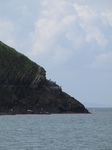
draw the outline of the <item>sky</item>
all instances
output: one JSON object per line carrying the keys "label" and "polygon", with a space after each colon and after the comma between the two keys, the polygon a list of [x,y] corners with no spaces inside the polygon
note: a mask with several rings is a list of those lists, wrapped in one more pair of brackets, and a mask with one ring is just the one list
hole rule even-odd
{"label": "sky", "polygon": [[112,0],[96,0],[92,1],[88,0],[18,0],[0,0],[0,41],[1,41],[16,49],[19,52],[24,54],[32,60],[41,66],[46,70],[46,75],[47,79],[50,79],[62,87],[62,90],[78,100],[86,106],[84,107],[112,107]]}

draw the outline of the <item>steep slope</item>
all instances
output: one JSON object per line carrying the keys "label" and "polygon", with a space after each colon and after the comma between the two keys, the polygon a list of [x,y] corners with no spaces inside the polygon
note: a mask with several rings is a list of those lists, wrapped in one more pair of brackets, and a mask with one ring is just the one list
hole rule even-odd
{"label": "steep slope", "polygon": [[23,114],[32,113],[36,114],[45,113],[88,113],[88,110],[84,107],[85,106],[75,99],[71,97],[66,93],[63,92],[61,88],[57,84],[50,80],[46,80],[46,71],[40,66],[33,62],[25,56],[24,55],[17,52],[17,51],[1,42],[0,43],[0,113],[2,114],[6,113],[11,114]]}

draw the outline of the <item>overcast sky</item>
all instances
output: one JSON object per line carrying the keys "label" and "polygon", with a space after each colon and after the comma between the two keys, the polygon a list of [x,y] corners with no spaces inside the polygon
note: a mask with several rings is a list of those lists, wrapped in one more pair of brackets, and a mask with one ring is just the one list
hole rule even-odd
{"label": "overcast sky", "polygon": [[14,48],[18,51],[26,55],[38,64],[44,67],[46,71],[47,78],[57,82],[62,88],[62,90],[66,92],[77,99],[81,102],[87,107],[89,106],[93,107],[95,106],[100,107],[98,106],[112,107],[112,0],[96,0],[92,1],[88,0],[0,0],[0,40],[5,43]]}

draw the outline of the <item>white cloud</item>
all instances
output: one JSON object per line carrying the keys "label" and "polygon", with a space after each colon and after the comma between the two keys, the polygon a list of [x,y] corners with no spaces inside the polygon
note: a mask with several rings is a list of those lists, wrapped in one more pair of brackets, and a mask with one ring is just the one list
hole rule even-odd
{"label": "white cloud", "polygon": [[90,23],[94,23],[94,20],[96,20],[98,16],[97,17],[97,13],[88,6],[79,5],[76,3],[74,3],[74,7],[81,22],[86,24],[87,26],[88,22],[90,25]]}
{"label": "white cloud", "polygon": [[[47,52],[48,54],[52,53],[56,53],[53,51],[58,51],[59,53],[59,50],[55,50],[59,48],[62,52],[60,52],[60,58],[62,60],[61,58],[63,55],[63,49],[65,49],[65,53],[67,53],[68,54],[70,50],[68,50],[65,46],[67,41],[68,42],[73,42],[75,40],[73,30],[76,19],[75,13],[74,15],[68,7],[73,8],[72,4],[64,1],[60,1],[56,0],[58,1],[43,1],[43,3],[42,3],[44,7],[41,13],[40,19],[38,20],[37,21],[35,25],[35,31],[36,32],[32,33],[32,37],[35,42],[33,51],[34,55],[39,55]],[[56,56],[57,56],[58,61],[59,59],[58,55],[57,53],[55,57],[51,58],[51,59],[55,58],[56,61]],[[63,38],[64,40],[65,38],[65,44],[64,42]],[[67,40],[68,38],[68,41]],[[67,60],[67,57],[66,58]]]}
{"label": "white cloud", "polygon": [[89,26],[87,30],[87,32],[85,40],[88,42],[92,42],[94,39],[100,47],[105,47],[107,45],[108,41],[105,37],[104,33],[98,28],[97,27],[93,27]]}
{"label": "white cloud", "polygon": [[104,34],[102,30],[101,32],[100,25],[99,23],[98,25],[98,20],[100,20],[100,14],[96,13],[97,12],[93,10],[87,6],[81,6],[77,4],[74,4],[74,8],[76,9],[79,21],[79,25],[82,27],[83,31],[84,33],[85,31],[85,41],[87,41],[89,43],[94,42],[94,40],[95,40],[97,44],[101,47],[107,46],[106,45],[108,41],[106,40],[108,39],[106,39]]}
{"label": "white cloud", "polygon": [[[46,1],[46,0],[41,1],[42,7],[40,15],[35,23],[35,30],[30,35],[31,38],[33,43],[33,47],[31,51],[30,52],[30,56],[32,55],[36,57],[38,59],[42,58],[43,59],[49,60],[47,63],[53,62],[53,64],[60,64],[66,62],[71,59],[75,60],[74,56],[79,57],[79,54],[82,59],[79,59],[87,62],[85,62],[86,63],[90,63],[97,57],[97,54],[100,55],[104,52],[109,51],[105,49],[109,43],[109,39],[106,35],[106,30],[101,18],[102,17],[102,13],[96,11],[92,8],[88,6],[84,5],[80,5],[76,3],[69,1],[70,2],[63,0],[59,1],[59,0],[54,1],[50,0]],[[93,54],[87,54],[90,50]],[[83,58],[86,57],[90,57],[92,58],[85,59]],[[85,65],[83,61],[81,65]]]}
{"label": "white cloud", "polygon": [[56,81],[66,89],[65,91],[71,91],[73,96],[80,95],[79,100],[84,99],[85,95],[85,99],[100,100],[98,95],[102,95],[102,91],[100,93],[99,89],[105,88],[102,90],[108,92],[104,92],[105,97],[100,98],[102,102],[107,96],[111,104],[111,95],[109,92],[112,93],[110,90],[112,86],[111,82],[112,80],[112,43],[112,19],[111,0],[106,1],[106,0],[93,1],[87,0],[39,0],[35,1],[27,0],[18,0],[20,1],[11,0],[11,2],[7,1],[1,1],[0,4],[1,7],[0,12],[0,39],[7,44],[13,46],[17,50],[22,53],[26,55],[31,59],[45,68],[49,77]]}
{"label": "white cloud", "polygon": [[76,16],[74,15],[68,15],[64,17],[62,21],[63,21],[63,23],[67,25],[67,26],[72,24],[76,22]]}
{"label": "white cloud", "polygon": [[112,11],[107,11],[102,13],[101,12],[101,17],[104,24],[106,25],[107,24],[111,26],[112,28]]}
{"label": "white cloud", "polygon": [[112,52],[106,52],[108,53],[103,53],[96,57],[96,59],[92,62],[91,67],[95,69],[97,68],[98,70],[99,68],[102,69],[100,68],[105,69],[110,69],[112,72]]}
{"label": "white cloud", "polygon": [[[71,23],[74,22],[76,18],[72,15],[65,15],[66,13],[66,9],[63,8],[69,3],[66,3],[63,1],[60,2],[60,1],[51,2],[51,5],[48,5],[49,4],[47,0],[47,2],[43,1],[44,6],[45,8],[42,10],[41,15],[39,21],[38,19],[35,25],[35,32],[31,34],[32,36],[32,38],[35,44],[34,43],[34,48],[32,53],[35,55],[39,56],[39,55],[47,52],[48,53],[55,53],[56,47],[63,51],[63,49],[65,49],[65,46],[61,43],[63,38],[68,38],[66,33],[66,29],[67,31]],[[58,60],[59,59],[58,54],[56,54]],[[45,7],[47,4],[48,7],[47,8]],[[54,57],[50,59],[56,58],[56,57],[52,56]],[[67,50],[65,50],[65,52],[66,54]],[[64,60],[60,58],[62,57],[59,58],[62,60]],[[60,41],[57,40],[60,39]],[[58,49],[57,51],[59,51]]]}
{"label": "white cloud", "polygon": [[[27,23],[27,27],[25,24],[26,20],[31,22],[31,15],[32,5],[31,7],[27,4],[22,5],[18,6],[18,11],[21,11],[21,13],[23,17],[18,19],[17,20],[16,24],[14,21],[1,21],[1,26],[0,24],[1,31],[0,35],[1,39],[5,39],[6,43],[13,46],[14,44],[14,40],[18,41],[20,37],[21,44],[18,43],[18,47],[22,50],[22,45],[26,50],[27,46],[25,40],[30,41],[31,41],[31,45],[30,42],[29,43],[29,51],[28,55],[33,57],[34,55],[38,59],[42,58],[46,59],[45,58],[49,59],[49,62],[53,62],[54,64],[66,62],[68,60],[72,59],[75,55],[75,53],[78,53],[84,57],[84,50],[85,52],[85,58],[88,54],[86,49],[91,50],[95,44],[95,48],[94,51],[98,51],[102,48],[104,53],[105,49],[108,44],[108,40],[110,39],[105,36],[106,29],[102,30],[105,28],[104,21],[110,25],[111,25],[111,12],[106,13],[108,12],[99,13],[89,6],[77,3],[71,0],[70,1],[62,0],[54,0],[56,1],[48,0],[42,0],[44,1],[40,1],[41,5],[40,10],[40,14],[38,11],[39,16],[38,16],[36,21],[31,23]],[[34,24],[35,25],[35,29],[34,30],[30,28],[32,25],[32,28]],[[15,40],[13,36],[13,35],[15,34],[16,35]],[[24,30],[24,35],[20,32],[23,32]],[[30,18],[29,20],[27,19]],[[13,22],[14,24],[11,23]]]}

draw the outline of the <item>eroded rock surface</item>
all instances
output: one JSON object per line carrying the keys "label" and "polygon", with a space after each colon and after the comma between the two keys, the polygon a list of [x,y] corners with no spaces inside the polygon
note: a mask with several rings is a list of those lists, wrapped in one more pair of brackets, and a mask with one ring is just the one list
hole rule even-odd
{"label": "eroded rock surface", "polygon": [[33,62],[25,56],[17,52],[17,51],[1,42],[0,43],[0,113],[3,114],[40,114],[61,113],[89,113],[87,109],[85,108],[83,104],[82,104],[74,98],[62,91],[61,87],[54,82],[46,79],[46,73],[45,69]]}

